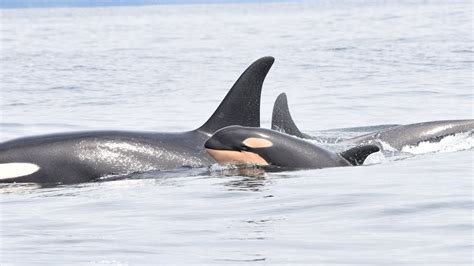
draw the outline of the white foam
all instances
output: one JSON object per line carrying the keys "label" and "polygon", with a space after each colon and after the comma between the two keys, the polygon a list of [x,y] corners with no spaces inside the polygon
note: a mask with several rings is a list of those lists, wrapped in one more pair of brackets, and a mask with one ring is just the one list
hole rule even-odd
{"label": "white foam", "polygon": [[13,178],[18,177],[30,175],[38,171],[40,168],[38,165],[30,163],[3,163],[5,164],[0,164],[0,180],[3,179]]}
{"label": "white foam", "polygon": [[390,145],[390,144],[386,142],[381,140],[377,140],[378,143],[382,146],[382,150],[385,151],[393,152],[397,152],[398,150]]}
{"label": "white foam", "polygon": [[413,146],[404,146],[401,151],[416,154],[420,154],[438,152],[452,152],[473,149],[474,147],[474,132],[470,132],[458,133],[458,134],[447,136],[442,139],[438,142],[422,142],[417,145]]}

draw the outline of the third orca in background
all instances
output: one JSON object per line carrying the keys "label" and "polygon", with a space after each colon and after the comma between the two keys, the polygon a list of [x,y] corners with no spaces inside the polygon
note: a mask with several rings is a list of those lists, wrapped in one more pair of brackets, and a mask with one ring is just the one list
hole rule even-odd
{"label": "third orca in background", "polygon": [[235,83],[217,109],[207,122],[198,129],[186,132],[172,133],[109,131],[66,133],[22,138],[5,142],[0,144],[0,182],[22,182],[48,184],[69,184],[89,181],[111,175],[119,175],[156,170],[166,170],[188,166],[195,167],[206,166],[216,162],[204,151],[204,142],[218,129],[231,125],[241,125],[253,127],[260,127],[260,101],[262,85],[266,76],[274,61],[274,57],[264,57],[251,64]]}
{"label": "third orca in background", "polygon": [[[421,142],[431,142],[438,141],[442,138],[459,133],[473,131],[474,129],[474,120],[468,119],[466,120],[455,120],[435,121],[411,124],[403,125],[388,125],[387,128],[373,132],[357,137],[341,141],[339,143],[360,145],[358,144],[375,144],[383,148],[379,141],[383,141],[395,149],[401,151],[403,147],[417,145]],[[297,127],[292,118],[289,111],[286,95],[282,92],[278,97],[274,105],[272,117],[272,128],[281,132],[287,133],[302,138],[313,138],[313,137],[300,131]]]}
{"label": "third orca in background", "polygon": [[322,148],[312,143],[296,137],[273,130],[268,129],[237,126],[229,126],[218,131],[205,143],[205,147],[209,154],[220,164],[253,165],[278,167],[296,169],[306,169],[361,165],[370,154],[379,151],[379,147],[374,145],[365,145],[356,147],[340,153],[336,153]]}

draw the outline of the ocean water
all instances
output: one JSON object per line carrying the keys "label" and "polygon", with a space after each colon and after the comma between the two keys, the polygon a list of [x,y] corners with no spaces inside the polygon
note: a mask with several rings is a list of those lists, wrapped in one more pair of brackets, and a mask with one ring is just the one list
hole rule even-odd
{"label": "ocean water", "polygon": [[[277,59],[265,82],[262,97],[262,125],[269,128],[273,101],[280,92],[287,92],[292,115],[301,130],[314,135],[338,138],[362,135],[365,128],[352,133],[344,128],[450,119],[474,119],[473,64],[474,60],[473,5],[471,1],[359,1],[180,5],[92,8],[18,9],[0,10],[0,141],[45,133],[104,129],[164,131],[192,130],[205,122],[243,70],[257,58],[271,54]],[[470,132],[444,138],[438,143],[423,143],[415,147],[405,147],[402,152],[387,151],[370,156],[365,166],[268,173],[253,168],[245,171],[217,166],[138,175],[127,179],[45,188],[28,185],[5,185],[0,188],[0,264],[114,264],[294,264],[472,264],[474,243],[473,197],[474,135]],[[341,149],[332,143],[322,143],[330,149]]]}

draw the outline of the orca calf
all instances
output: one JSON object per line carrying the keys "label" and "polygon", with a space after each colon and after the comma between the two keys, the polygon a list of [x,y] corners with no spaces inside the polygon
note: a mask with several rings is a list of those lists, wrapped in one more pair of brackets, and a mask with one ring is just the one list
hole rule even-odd
{"label": "orca calf", "polygon": [[320,147],[310,142],[276,131],[268,129],[237,126],[229,126],[218,131],[205,143],[205,147],[209,154],[220,164],[252,165],[277,167],[295,169],[308,169],[334,167],[356,165],[361,165],[370,154],[380,150],[378,146],[372,145],[359,146],[348,150],[338,154]]}
{"label": "orca calf", "polygon": [[[435,121],[403,125],[390,125],[386,128],[357,137],[341,141],[339,143],[360,145],[361,144],[375,144],[383,148],[380,142],[381,141],[386,143],[395,149],[401,151],[404,146],[413,146],[423,142],[435,142],[447,136],[459,133],[473,131],[474,129],[474,119],[468,119],[466,120],[453,120]],[[313,137],[300,131],[297,127],[292,118],[289,111],[286,94],[282,93],[277,98],[274,105],[272,117],[272,129],[302,138],[312,139]]]}
{"label": "orca calf", "polygon": [[253,127],[260,127],[260,99],[263,82],[274,61],[274,57],[263,57],[248,67],[235,83],[217,109],[207,122],[199,128],[188,132],[174,133],[107,131],[68,133],[29,137],[8,141],[0,144],[0,182],[29,182],[44,184],[68,184],[91,181],[108,175],[119,175],[156,170],[164,170],[190,166],[193,167],[206,166],[216,162],[204,151],[204,142],[218,129],[231,125],[241,125]]}

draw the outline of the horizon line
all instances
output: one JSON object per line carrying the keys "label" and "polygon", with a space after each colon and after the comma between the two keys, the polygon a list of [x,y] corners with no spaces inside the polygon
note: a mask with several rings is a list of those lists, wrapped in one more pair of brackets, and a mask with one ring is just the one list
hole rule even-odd
{"label": "horizon line", "polygon": [[284,0],[0,0],[0,9],[30,8],[50,8],[73,7],[81,7],[85,8],[90,7],[101,7],[124,6],[142,6],[151,5],[196,4],[241,3],[258,3],[281,2],[288,2]]}

